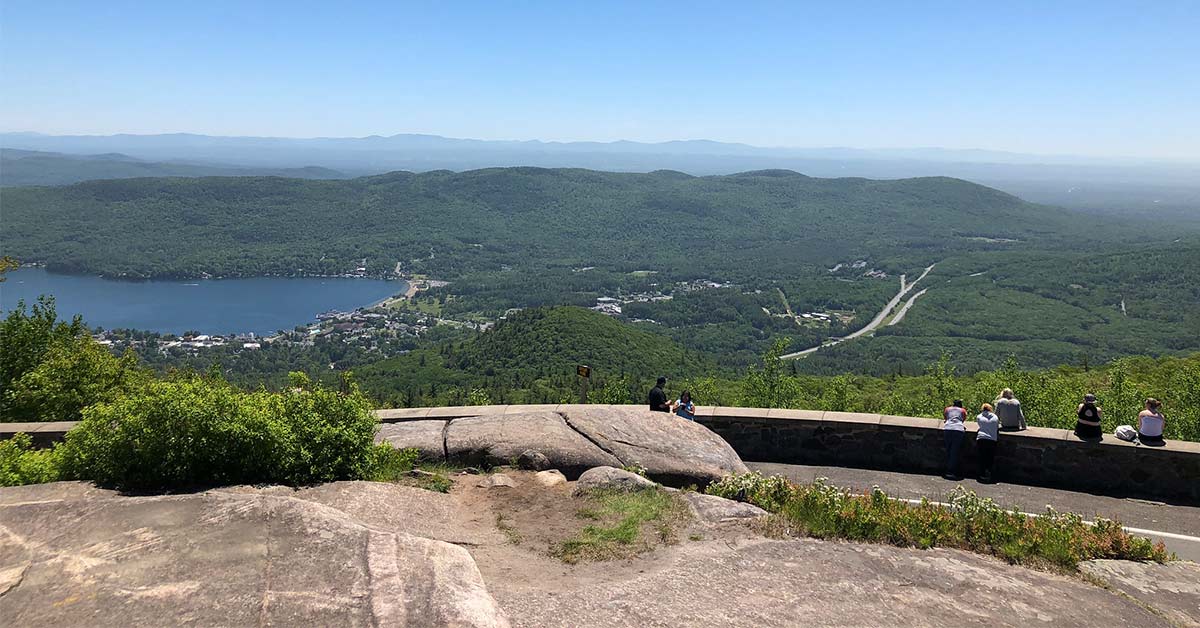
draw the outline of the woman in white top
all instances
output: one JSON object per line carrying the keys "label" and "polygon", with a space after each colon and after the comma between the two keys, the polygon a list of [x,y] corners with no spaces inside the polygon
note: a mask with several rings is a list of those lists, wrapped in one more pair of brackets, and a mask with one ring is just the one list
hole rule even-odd
{"label": "woman in white top", "polygon": [[1165,425],[1165,419],[1160,411],[1161,401],[1149,397],[1145,402],[1145,409],[1138,414],[1138,433],[1139,441],[1146,444],[1163,444],[1163,432]]}

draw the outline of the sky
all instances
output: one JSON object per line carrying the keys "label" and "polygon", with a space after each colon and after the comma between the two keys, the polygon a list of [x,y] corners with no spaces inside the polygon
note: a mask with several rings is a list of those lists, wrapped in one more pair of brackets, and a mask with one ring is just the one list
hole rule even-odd
{"label": "sky", "polygon": [[417,133],[486,139],[662,141],[699,138],[767,146],[888,148],[937,146],[1054,154],[1200,160],[1200,0],[1072,1],[689,2],[518,1],[426,2],[59,2],[52,0],[0,0],[0,130],[64,134],[161,133],[303,137]]}

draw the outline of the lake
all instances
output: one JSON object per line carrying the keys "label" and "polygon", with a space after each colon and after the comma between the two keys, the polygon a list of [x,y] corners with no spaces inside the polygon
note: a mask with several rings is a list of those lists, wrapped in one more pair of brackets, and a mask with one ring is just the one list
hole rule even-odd
{"label": "lake", "polygon": [[177,334],[190,330],[216,334],[252,332],[261,335],[314,322],[316,314],[330,310],[347,311],[372,304],[408,289],[406,282],[348,278],[269,278],[162,281],[116,281],[96,277],[50,273],[41,268],[22,268],[8,273],[6,282],[0,283],[0,310],[9,311],[22,299],[31,304],[41,294],[54,295],[59,318],[66,319],[80,313],[89,327],[130,328]]}

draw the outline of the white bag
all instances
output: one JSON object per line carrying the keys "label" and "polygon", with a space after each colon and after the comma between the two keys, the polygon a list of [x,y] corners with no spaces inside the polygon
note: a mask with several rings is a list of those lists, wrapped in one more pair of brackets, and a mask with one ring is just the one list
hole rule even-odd
{"label": "white bag", "polygon": [[1114,435],[1119,439],[1132,442],[1137,440],[1138,433],[1131,425],[1120,425],[1114,430]]}

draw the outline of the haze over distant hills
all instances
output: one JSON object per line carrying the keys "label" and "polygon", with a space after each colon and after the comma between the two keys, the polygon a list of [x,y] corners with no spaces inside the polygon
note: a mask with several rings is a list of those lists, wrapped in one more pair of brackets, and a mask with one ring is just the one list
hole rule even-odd
{"label": "haze over distant hills", "polygon": [[[216,164],[226,168],[288,169],[318,166],[354,175],[394,171],[464,170],[506,166],[575,167],[601,170],[643,172],[669,168],[696,175],[722,174],[765,169],[790,169],[813,176],[891,178],[926,176],[953,176],[992,186],[1033,201],[1106,211],[1152,210],[1159,213],[1189,214],[1200,206],[1200,163],[1072,156],[1045,156],[997,151],[932,148],[890,149],[761,147],[744,144],[699,140],[646,143],[629,141],[593,142],[493,141],[410,134],[356,138],[291,138],[210,136],[184,133],[155,135],[59,136],[30,133],[0,133],[0,147],[77,154],[119,153],[143,160]],[[260,170],[249,174],[272,174]]]}
{"label": "haze over distant hills", "polygon": [[119,153],[109,153],[90,155],[78,155],[14,149],[0,149],[0,186],[47,185],[63,185],[88,180],[144,177],[275,176],[318,179],[341,178],[346,175],[334,170],[319,167],[281,168],[237,166],[225,164],[147,161]]}

